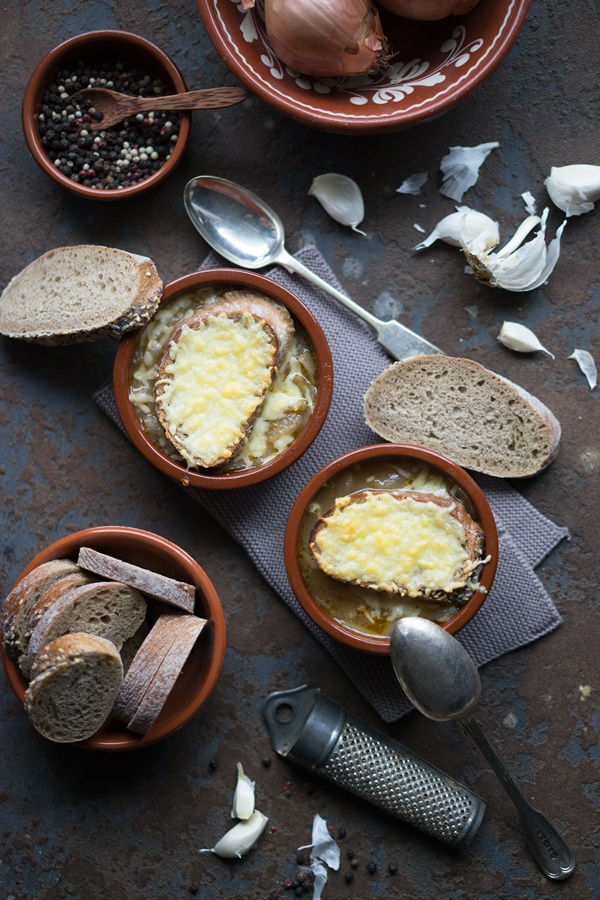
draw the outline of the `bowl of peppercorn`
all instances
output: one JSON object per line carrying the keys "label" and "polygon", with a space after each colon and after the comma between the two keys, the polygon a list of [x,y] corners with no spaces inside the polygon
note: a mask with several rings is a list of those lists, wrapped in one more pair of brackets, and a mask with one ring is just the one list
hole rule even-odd
{"label": "bowl of peppercorn", "polygon": [[90,32],[73,37],[52,50],[40,62],[32,74],[25,92],[22,109],[22,121],[26,141],[33,156],[42,169],[61,185],[79,196],[102,200],[113,200],[139,194],[155,185],[171,173],[181,159],[188,139],[191,119],[189,112],[159,111],[136,115],[106,129],[92,130],[91,125],[101,121],[102,116],[80,92],[89,87],[101,87],[137,97],[152,97],[185,92],[187,88],[181,72],[170,58],[151,42],[132,33],[105,30]]}

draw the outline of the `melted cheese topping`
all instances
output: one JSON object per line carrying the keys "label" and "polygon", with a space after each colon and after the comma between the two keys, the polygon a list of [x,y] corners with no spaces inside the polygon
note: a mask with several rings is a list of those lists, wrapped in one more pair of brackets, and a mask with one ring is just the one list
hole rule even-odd
{"label": "melted cheese topping", "polygon": [[450,511],[431,502],[421,502],[408,498],[397,498],[391,493],[367,493],[364,501],[352,502],[352,496],[337,498],[333,512],[322,520],[325,524],[316,534],[314,544],[320,568],[328,574],[340,580],[382,591],[405,594],[411,597],[441,591],[449,593],[464,586],[467,573],[471,568],[464,529]]}
{"label": "melted cheese topping", "polygon": [[262,323],[248,312],[241,317],[231,318],[225,315],[210,316],[197,327],[183,326],[178,340],[170,346],[169,359],[157,384],[157,402],[168,426],[169,435],[185,458],[194,463],[211,466],[231,456],[235,448],[243,438],[246,426],[262,402],[272,380],[275,345]]}

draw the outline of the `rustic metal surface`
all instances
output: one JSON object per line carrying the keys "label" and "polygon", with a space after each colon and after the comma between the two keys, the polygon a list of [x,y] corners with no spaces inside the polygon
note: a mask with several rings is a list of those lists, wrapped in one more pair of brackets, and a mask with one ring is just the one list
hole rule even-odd
{"label": "rustic metal surface", "polygon": [[[498,140],[502,147],[488,158],[481,179],[465,200],[495,216],[506,235],[522,215],[521,191],[543,197],[542,182],[552,165],[598,162],[598,7],[578,0],[536,0],[521,36],[505,63],[476,94],[446,116],[406,133],[364,139],[314,132],[283,118],[255,99],[230,110],[194,114],[193,134],[185,161],[170,179],[145,197],[119,205],[90,203],[67,195],[38,169],[27,151],[20,126],[20,101],[30,73],[46,51],[73,34],[101,27],[120,27],[153,39],[177,61],[190,88],[235,83],[205,36],[193,0],[79,3],[69,0],[3,4],[0,172],[2,180],[1,284],[48,248],[92,241],[151,255],[165,280],[193,270],[208,251],[182,210],[182,189],[188,178],[203,173],[227,176],[250,187],[277,209],[285,223],[291,251],[310,241],[318,245],[354,298],[384,318],[395,315],[450,353],[467,355],[521,384],[549,404],[564,427],[560,455],[547,472],[518,487],[542,511],[572,533],[538,570],[565,619],[554,634],[485,667],[479,717],[529,799],[557,824],[577,854],[578,868],[570,882],[547,883],[530,858],[510,802],[474,747],[451,724],[434,724],[414,714],[386,731],[481,794],[489,809],[471,846],[457,853],[318,778],[308,786],[306,773],[272,753],[259,708],[267,693],[312,681],[356,714],[382,727],[329,657],[264,583],[238,546],[191,499],[142,460],[92,402],[92,392],[109,377],[115,346],[110,342],[54,350],[4,340],[0,343],[2,450],[0,485],[3,516],[1,589],[5,593],[34,553],[69,531],[98,524],[127,524],[153,530],[180,544],[201,562],[220,592],[229,628],[226,664],[217,689],[196,719],[169,740],[135,755],[100,755],[49,743],[34,732],[2,675],[0,679],[0,882],[3,896],[17,900],[109,897],[114,900],[291,896],[284,883],[296,876],[296,848],[308,842],[315,812],[344,830],[341,872],[332,873],[323,897],[570,898],[581,900],[600,896],[599,821],[598,539],[599,400],[568,356],[576,346],[591,350],[600,362],[598,256],[600,209],[567,224],[561,257],[548,285],[530,294],[495,293],[466,277],[457,249],[442,245],[416,257],[414,222],[428,229],[452,207],[438,192],[438,162],[451,145]],[[242,861],[225,861],[197,850],[212,845],[228,827],[236,761],[257,781],[258,806],[271,820],[258,848]],[[306,192],[315,174],[342,170],[361,184],[366,200],[365,239],[333,223]],[[513,355],[495,341],[503,319],[525,320],[557,357]],[[394,191],[407,175],[426,170],[431,178],[421,197],[400,197]],[[347,848],[355,852],[354,881],[346,884]],[[562,217],[552,210],[551,232]]]}

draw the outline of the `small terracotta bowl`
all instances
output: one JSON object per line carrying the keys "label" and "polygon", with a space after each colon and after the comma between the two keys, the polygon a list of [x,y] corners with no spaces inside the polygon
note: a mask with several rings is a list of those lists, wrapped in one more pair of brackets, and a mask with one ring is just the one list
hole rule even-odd
{"label": "small terracotta bowl", "polygon": [[[166,738],[191,720],[207,700],[216,685],[224,660],[226,644],[226,626],[219,598],[210,580],[198,563],[181,548],[158,535],[131,527],[103,526],[83,530],[63,537],[38,554],[21,573],[15,584],[19,583],[29,572],[39,565],[54,559],[77,559],[79,549],[84,546],[195,586],[196,590],[195,614],[208,620],[154,725],[146,735],[139,735],[127,730],[125,724],[110,717],[96,734],[75,746],[97,750],[110,751],[135,750]],[[10,684],[19,701],[23,704],[27,683],[15,660],[10,658],[0,645],[3,665]],[[155,601],[148,599],[149,614]]]}
{"label": "small terracotta bowl", "polygon": [[214,46],[225,63],[246,87],[277,110],[304,124],[328,131],[358,134],[390,132],[412,127],[438,117],[465,99],[486,80],[507,56],[521,30],[530,6],[530,0],[482,0],[467,14],[434,21],[414,21],[389,12],[376,3],[384,33],[390,44],[389,65],[372,74],[340,77],[321,77],[307,76],[283,63],[271,48],[264,23],[264,2],[257,0],[254,8],[244,10],[242,4],[224,0],[197,0],[201,17]]}
{"label": "small terracotta bowl", "polygon": [[129,398],[136,351],[143,331],[130,332],[122,337],[116,355],[113,373],[113,386],[116,406],[126,432],[140,453],[164,474],[187,486],[218,490],[224,490],[257,484],[285,470],[305,452],[317,436],[327,416],[333,389],[333,368],[329,345],[319,323],[299,299],[274,281],[264,276],[243,270],[222,268],[199,271],[174,280],[165,286],[160,308],[185,293],[201,288],[214,288],[221,291],[228,289],[255,289],[287,307],[297,325],[301,326],[313,351],[317,367],[317,394],[314,408],[308,422],[292,444],[277,456],[259,467],[231,473],[211,474],[209,469],[192,470],[170,458],[147,434]]}
{"label": "small terracotta bowl", "polygon": [[159,183],[171,173],[181,160],[189,137],[191,114],[185,111],[180,112],[180,126],[177,140],[168,159],[157,171],[140,181],[120,189],[98,189],[74,181],[58,169],[49,155],[41,140],[39,129],[39,116],[44,95],[55,77],[65,65],[82,60],[86,62],[121,62],[126,65],[137,66],[162,81],[168,94],[185,92],[187,88],[181,73],[173,61],[161,50],[145,38],[123,31],[102,30],[85,33],[69,39],[48,53],[40,62],[32,74],[26,89],[22,106],[22,123],[26,141],[33,156],[42,169],[63,187],[82,197],[98,200],[116,200],[138,195]]}
{"label": "small terracotta bowl", "polygon": [[[422,615],[432,619],[453,635],[469,622],[481,607],[491,587],[496,571],[498,552],[498,537],[494,518],[484,494],[467,472],[450,460],[432,451],[410,445],[378,444],[349,452],[328,464],[311,479],[299,495],[288,520],[284,544],[284,555],[287,574],[295,596],[309,617],[331,637],[353,648],[377,654],[390,654],[390,637],[352,628],[342,620],[344,602],[352,612],[360,601],[352,585],[342,583],[319,571],[308,548],[310,535],[319,517],[334,505],[336,498],[369,488],[406,489],[404,477],[397,472],[398,467],[412,471],[423,468],[435,476],[441,475],[451,486],[452,490],[465,506],[469,514],[484,530],[484,543],[482,558],[491,557],[482,567],[478,582],[484,591],[475,591],[461,608],[432,601],[416,602],[399,598],[404,615]],[[319,600],[317,595],[338,605],[336,618]]]}

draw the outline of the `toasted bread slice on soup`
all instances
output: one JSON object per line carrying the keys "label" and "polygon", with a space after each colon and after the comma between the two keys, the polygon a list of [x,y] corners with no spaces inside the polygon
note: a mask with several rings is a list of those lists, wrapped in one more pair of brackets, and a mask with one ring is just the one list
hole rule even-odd
{"label": "toasted bread slice on soup", "polygon": [[411,597],[434,600],[449,600],[459,604],[466,601],[476,587],[474,574],[480,565],[484,538],[482,529],[470,516],[462,503],[455,498],[411,491],[365,490],[337,499],[335,505],[319,519],[310,537],[310,551],[321,570],[335,579],[364,587]]}
{"label": "toasted bread slice on soup", "polygon": [[190,467],[212,468],[228,460],[239,450],[270,388],[275,371],[289,349],[294,332],[293,322],[287,310],[250,291],[228,292],[217,301],[204,307],[177,325],[170,337],[158,368],[155,391],[158,417],[165,432]]}

